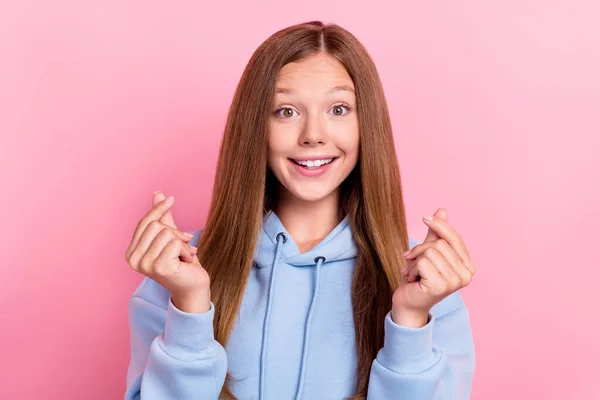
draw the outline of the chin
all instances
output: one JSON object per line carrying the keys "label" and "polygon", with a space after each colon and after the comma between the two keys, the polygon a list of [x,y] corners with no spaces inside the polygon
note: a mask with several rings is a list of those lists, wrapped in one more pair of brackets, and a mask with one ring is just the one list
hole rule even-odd
{"label": "chin", "polygon": [[311,202],[323,200],[333,194],[337,188],[315,188],[315,190],[306,189],[301,187],[297,187],[292,190],[287,189],[290,194],[296,198],[303,201]]}

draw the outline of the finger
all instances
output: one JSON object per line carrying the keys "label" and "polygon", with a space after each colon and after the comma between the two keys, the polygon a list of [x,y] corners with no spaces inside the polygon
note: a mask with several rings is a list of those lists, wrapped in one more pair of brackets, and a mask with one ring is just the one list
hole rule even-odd
{"label": "finger", "polygon": [[[435,230],[430,227],[429,228],[426,237],[423,242],[424,243],[434,241],[440,238]],[[434,215],[445,220],[448,220],[448,215],[447,210],[443,208],[439,208],[435,213]]]}
{"label": "finger", "polygon": [[[158,221],[151,221],[145,230],[128,260],[131,266],[135,269],[137,265],[144,256],[149,250],[152,245],[161,245],[164,247],[168,242],[174,238],[184,241],[185,243],[188,239],[181,239],[184,237],[183,233],[164,225]],[[192,247],[187,242],[185,245],[189,251],[196,251],[197,249]],[[155,250],[155,256],[159,253],[162,248],[159,250]]]}
{"label": "finger", "polygon": [[165,266],[168,268],[164,270],[157,270],[157,273],[161,276],[168,277],[174,286],[188,286],[193,283],[194,279],[190,276],[191,268],[185,268],[186,264],[194,263],[198,265],[200,264],[195,260],[196,257],[188,253],[182,242],[177,240],[171,240],[164,248],[157,258],[156,263],[157,266]]}
{"label": "finger", "polygon": [[181,260],[188,263],[192,263],[193,262],[196,254],[191,252],[188,247],[181,245],[180,255],[179,256]]}
{"label": "finger", "polygon": [[453,291],[457,290],[463,286],[461,277],[458,275],[443,254],[436,248],[432,247],[426,251],[423,255],[423,257],[430,261],[432,265],[436,267],[440,275],[444,278],[447,288]]}
{"label": "finger", "polygon": [[[176,227],[172,214],[172,207],[169,207],[167,210],[159,220],[161,223],[174,229],[174,230],[178,235],[180,239],[187,242],[193,238],[193,234],[186,232],[184,232]],[[155,205],[162,201],[166,199],[166,196],[160,191],[158,191],[153,194],[153,204]]]}
{"label": "finger", "polygon": [[406,281],[410,283],[417,281],[419,276],[419,271],[415,262],[412,266],[407,269],[405,273],[404,273],[406,277]]}
{"label": "finger", "polygon": [[452,247],[443,239],[435,240],[437,241],[421,245],[418,245],[413,248],[414,252],[410,251],[412,252],[405,257],[409,260],[413,259],[424,253],[427,249],[431,248],[435,248],[442,254],[457,273],[462,276],[467,276],[464,274],[469,274],[470,272],[467,266],[460,259]]}
{"label": "finger", "polygon": [[428,287],[430,287],[434,284],[438,284],[443,281],[443,277],[442,277],[437,269],[432,263],[431,261],[426,258],[422,257],[415,264],[413,268],[409,272],[407,280],[410,283],[420,281]]}
{"label": "finger", "polygon": [[159,277],[171,277],[177,272],[181,265],[181,262],[192,262],[193,256],[180,240],[173,238],[165,243],[162,239],[161,242],[156,248],[152,248],[143,258],[141,264],[143,265],[147,275]]}
{"label": "finger", "polygon": [[[176,227],[172,214],[172,211],[170,207],[167,211],[160,219],[161,222],[173,228],[177,229],[177,225]],[[154,205],[167,198],[166,197],[161,191],[158,191],[153,194],[153,205]]]}
{"label": "finger", "polygon": [[467,253],[466,248],[462,239],[460,235],[444,220],[436,216],[433,216],[433,220],[430,221],[423,219],[424,223],[429,226],[434,230],[435,230],[439,237],[443,239],[450,244],[450,245],[465,264],[469,261],[470,258]]}
{"label": "finger", "polygon": [[126,258],[129,258],[130,254],[136,248],[141,237],[150,222],[160,219],[174,203],[174,199],[172,198],[170,199],[165,199],[154,205],[140,220],[134,232],[132,239],[128,248],[126,252]]}
{"label": "finger", "polygon": [[[454,249],[443,239],[438,239],[437,241],[433,242],[424,243],[414,246],[408,254],[404,256],[409,262],[415,259],[429,248],[437,248],[446,258],[458,274],[466,281],[470,281],[475,272],[475,268],[472,262],[464,263],[456,253]],[[402,270],[404,276],[408,267]]]}
{"label": "finger", "polygon": [[194,256],[186,245],[178,239],[166,228],[156,238],[152,243],[146,252],[141,258],[139,264],[141,273],[151,276],[155,274],[162,276],[168,276],[176,270],[178,263],[172,261],[177,258],[186,262],[192,262]]}
{"label": "finger", "polygon": [[[139,222],[125,255],[126,261],[130,259],[131,255],[138,245],[141,237],[151,222],[160,220],[160,218],[168,212],[174,203],[174,198],[170,203],[167,198],[155,204],[152,208]],[[172,228],[177,234],[180,239],[187,242],[193,238],[192,234],[184,232],[175,228]]]}
{"label": "finger", "polygon": [[436,242],[444,239],[436,239],[438,240],[434,241],[425,242],[415,245],[404,257],[409,260],[415,259],[420,255],[427,249],[436,246]]}
{"label": "finger", "polygon": [[[446,242],[442,239],[439,239],[434,242],[430,242],[422,245],[419,249],[415,249],[417,253],[411,254],[411,258],[420,257],[415,260],[409,260],[408,266],[401,271],[403,276],[413,276],[418,273],[415,272],[416,268],[417,262],[420,258],[430,258],[430,261],[433,262],[441,256],[441,257],[445,258],[438,249],[439,257],[436,253],[436,246],[442,246],[442,242]],[[428,257],[428,256],[434,255],[434,258]]]}
{"label": "finger", "polygon": [[184,262],[189,263],[195,263],[199,265],[196,255],[188,251],[188,249],[184,246],[182,242],[175,240],[171,240],[163,249],[156,259],[157,265],[167,265],[171,261],[177,259]]}
{"label": "finger", "polygon": [[454,250],[445,240],[441,239],[436,242],[435,248],[441,253],[455,273],[459,276],[464,287],[465,286],[470,283],[472,274],[467,265],[463,263]]}

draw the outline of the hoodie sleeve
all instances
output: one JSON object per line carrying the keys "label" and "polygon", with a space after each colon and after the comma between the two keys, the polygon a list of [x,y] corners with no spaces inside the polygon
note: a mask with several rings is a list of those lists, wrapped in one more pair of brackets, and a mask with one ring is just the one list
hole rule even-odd
{"label": "hoodie sleeve", "polygon": [[367,400],[387,400],[400,399],[423,400],[466,400],[470,398],[475,365],[475,353],[468,311],[458,291],[453,293],[432,308],[427,325],[419,328],[410,328],[395,324],[391,318],[391,312],[386,315],[384,326],[384,343],[372,365],[368,390]]}
{"label": "hoodie sleeve", "polygon": [[174,399],[217,400],[225,379],[227,367],[227,360],[224,348],[214,338],[213,324],[214,306],[211,301],[210,310],[205,313],[186,313],[176,308],[169,295],[167,310],[143,298],[133,295],[129,302],[130,341],[131,353],[126,379],[125,400],[139,399],[143,400]]}

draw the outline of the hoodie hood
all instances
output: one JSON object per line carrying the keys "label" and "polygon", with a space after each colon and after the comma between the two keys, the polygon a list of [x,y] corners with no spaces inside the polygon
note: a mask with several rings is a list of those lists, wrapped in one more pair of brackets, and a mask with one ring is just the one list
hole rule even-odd
{"label": "hoodie hood", "polygon": [[353,237],[348,215],[320,242],[305,253],[301,253],[295,242],[290,240],[291,236],[285,228],[276,214],[271,210],[265,213],[262,233],[254,256],[255,266],[261,268],[272,265],[274,261],[278,240],[286,244],[280,247],[280,261],[295,266],[315,266],[317,257],[323,257],[325,263],[355,258],[358,253],[357,245]]}

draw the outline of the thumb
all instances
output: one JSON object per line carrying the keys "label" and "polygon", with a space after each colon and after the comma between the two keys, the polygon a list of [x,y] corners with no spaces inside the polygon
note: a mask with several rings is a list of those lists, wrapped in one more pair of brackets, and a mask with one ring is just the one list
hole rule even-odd
{"label": "thumb", "polygon": [[[429,227],[426,238],[424,239],[423,243],[427,242],[434,241],[440,238],[440,236],[430,227]],[[444,208],[440,208],[435,212],[434,216],[441,218],[447,221],[448,221],[448,213],[446,209]]]}
{"label": "thumb", "polygon": [[[172,214],[172,207],[158,220],[162,223],[175,229],[178,229],[175,224]],[[153,203],[152,201],[153,206],[155,205],[166,198],[166,196],[160,191],[158,191],[153,194]]]}

